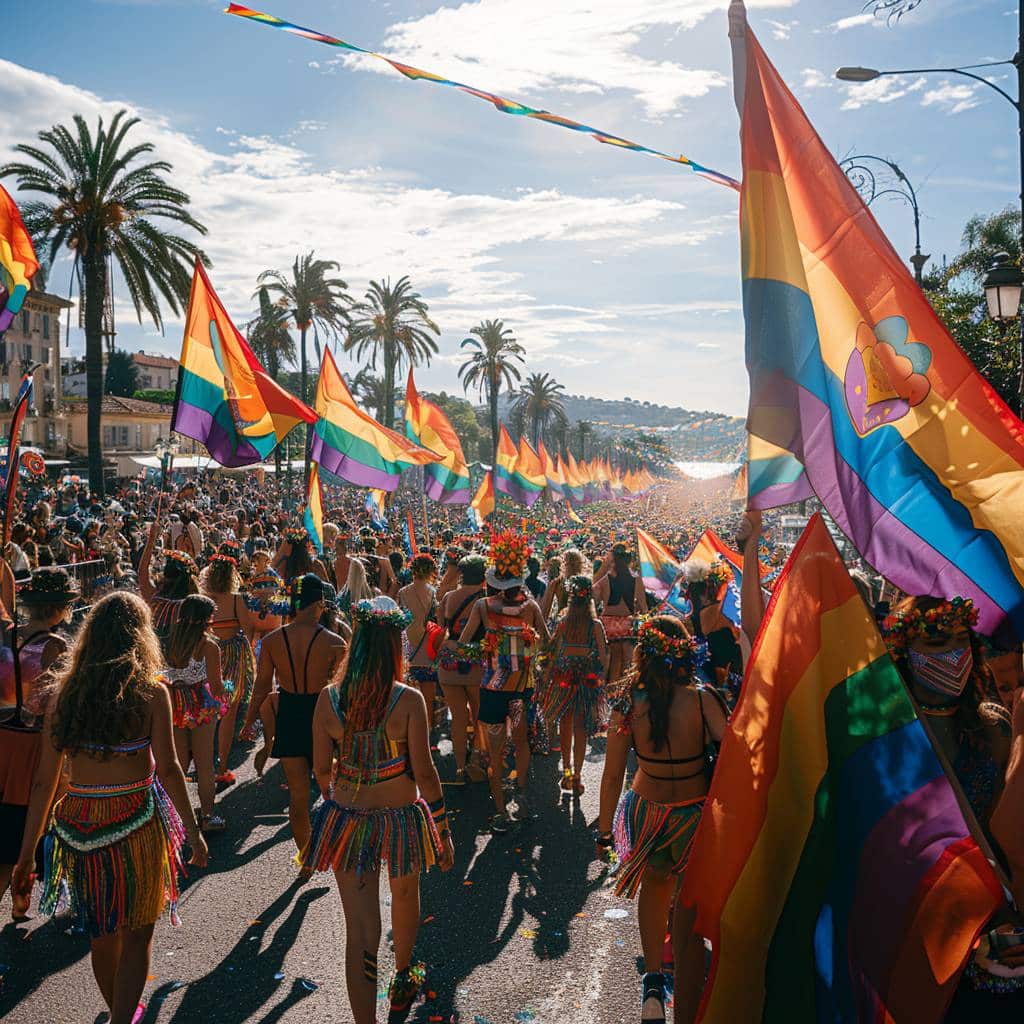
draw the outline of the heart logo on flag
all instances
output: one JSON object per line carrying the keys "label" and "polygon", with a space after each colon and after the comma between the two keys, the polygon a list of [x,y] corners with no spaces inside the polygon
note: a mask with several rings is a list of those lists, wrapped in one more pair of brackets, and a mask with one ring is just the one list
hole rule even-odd
{"label": "heart logo on flag", "polygon": [[894,316],[883,319],[873,329],[863,322],[859,325],[854,347],[847,364],[844,377],[844,388],[847,406],[854,426],[861,437],[879,427],[896,422],[926,398],[930,391],[930,383],[926,375],[932,359],[931,352],[925,344],[909,341],[909,329],[904,317]]}

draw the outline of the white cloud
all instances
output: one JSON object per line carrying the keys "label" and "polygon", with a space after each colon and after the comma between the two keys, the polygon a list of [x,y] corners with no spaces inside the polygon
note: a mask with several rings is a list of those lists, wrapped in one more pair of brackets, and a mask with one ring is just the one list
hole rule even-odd
{"label": "white cloud", "polygon": [[838,20],[832,24],[831,28],[837,31],[842,31],[874,23],[878,23],[879,20],[872,13],[866,12],[859,14],[845,17]]}
{"label": "white cloud", "polygon": [[911,93],[918,92],[926,87],[927,81],[923,76],[909,83],[906,78],[899,76],[885,76],[866,83],[850,85],[848,89],[848,95],[842,106],[842,110],[856,110],[873,103],[886,104],[902,98]]}
{"label": "white cloud", "polygon": [[802,77],[802,87],[807,90],[831,88],[832,84],[831,79],[818,69],[812,68],[806,68],[801,71]]}
{"label": "white cloud", "polygon": [[935,106],[950,114],[958,114],[974,108],[980,104],[980,98],[977,94],[977,86],[942,81],[937,87],[928,90],[922,98],[921,105],[926,107]]}
{"label": "white cloud", "polygon": [[800,23],[796,21],[783,22],[766,18],[766,23],[772,28],[772,36],[775,40],[784,41],[789,40],[793,28]]}
{"label": "white cloud", "polygon": [[[712,14],[724,15],[729,0],[632,0],[627,4],[612,0],[473,0],[454,7],[445,7],[419,18],[391,25],[377,50],[401,61],[492,92],[524,96],[556,91],[599,93],[621,89],[635,95],[652,118],[675,112],[684,100],[699,97],[727,84],[726,77],[714,70],[688,68],[670,60],[639,54],[638,48],[652,39],[663,47],[666,34],[690,30]],[[393,75],[386,63],[359,55],[348,55],[325,63],[339,63]],[[790,8],[798,0],[750,0],[749,8]]]}
{"label": "white cloud", "polygon": [[[135,137],[154,142],[157,157],[173,164],[173,182],[193,197],[194,215],[210,229],[202,244],[214,262],[211,278],[237,324],[252,313],[255,276],[266,267],[288,267],[296,253],[313,247],[321,256],[340,259],[352,292],[360,295],[370,277],[408,273],[445,329],[445,351],[450,351],[479,318],[500,315],[515,329],[535,363],[580,366],[621,351],[629,317],[649,317],[651,336],[667,337],[684,313],[728,308],[729,300],[652,309],[617,305],[614,293],[601,308],[544,305],[531,293],[546,281],[529,279],[511,247],[533,244],[570,267],[597,250],[619,254],[650,247],[697,245],[735,231],[735,215],[695,218],[683,203],[643,197],[576,196],[556,189],[518,190],[505,194],[462,193],[408,184],[403,173],[376,166],[342,172],[318,167],[299,145],[268,137],[237,134],[222,139],[223,150],[214,150],[172,127],[158,112],[145,111]],[[45,127],[81,112],[91,124],[130,103],[110,101],[53,77],[0,60],[0,138],[11,141],[27,139],[26,126]],[[168,319],[166,351],[177,348],[178,327]],[[119,291],[118,312],[123,324],[135,320]]]}

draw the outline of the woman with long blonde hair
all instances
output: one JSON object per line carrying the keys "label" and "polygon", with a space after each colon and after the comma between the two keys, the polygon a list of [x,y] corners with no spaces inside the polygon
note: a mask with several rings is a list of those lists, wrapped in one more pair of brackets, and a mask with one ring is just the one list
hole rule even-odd
{"label": "woman with long blonde hair", "polygon": [[191,810],[184,774],[174,751],[171,698],[159,681],[161,651],[145,602],[128,592],[114,592],[97,603],[85,621],[45,714],[42,758],[34,780],[23,842],[12,885],[19,893],[31,886],[34,855],[66,758],[70,767],[70,785],[54,808],[47,852],[42,911],[53,914],[63,890],[69,893],[71,913],[90,935],[93,972],[110,1013],[110,1024],[130,1024],[137,1014],[150,967],[153,926],[168,907],[175,917],[182,847],[187,833],[194,865],[205,866],[208,849]]}

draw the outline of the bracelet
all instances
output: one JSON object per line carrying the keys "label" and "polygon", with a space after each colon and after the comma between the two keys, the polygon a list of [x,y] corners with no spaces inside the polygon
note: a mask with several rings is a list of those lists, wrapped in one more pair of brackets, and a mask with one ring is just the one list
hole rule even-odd
{"label": "bracelet", "polygon": [[612,846],[614,841],[612,833],[600,834],[596,840],[596,845],[603,848],[608,848]]}

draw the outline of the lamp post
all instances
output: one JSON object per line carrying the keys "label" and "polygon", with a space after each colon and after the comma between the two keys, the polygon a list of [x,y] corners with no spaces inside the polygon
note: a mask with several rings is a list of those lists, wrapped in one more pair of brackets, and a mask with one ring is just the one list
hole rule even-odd
{"label": "lamp post", "polygon": [[[1017,113],[1021,185],[1022,228],[1024,225],[1024,0],[1018,5],[1018,41],[1017,52],[1012,59],[958,67],[893,70],[880,70],[862,67],[843,67],[837,70],[836,77],[842,81],[858,83],[870,82],[882,77],[915,74],[954,74],[974,80],[995,91],[1014,107]],[[980,69],[1010,65],[1016,69],[1018,99],[1014,99],[1010,94],[990,80],[974,72]],[[1018,385],[1018,414],[1024,416],[1024,317],[1021,317],[1019,342],[1020,370]]]}
{"label": "lamp post", "polygon": [[[887,196],[894,196],[902,199],[912,208],[915,231],[915,254],[909,258],[914,269],[917,285],[922,286],[922,269],[930,258],[930,254],[921,254],[920,212],[915,189],[900,167],[894,161],[868,154],[862,154],[846,158],[839,164],[869,207],[877,199]],[[886,182],[880,182],[871,164],[884,165],[897,178],[898,187],[884,187]]]}

